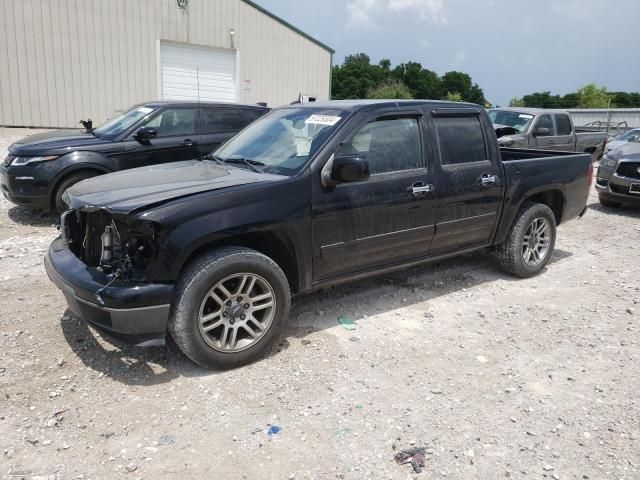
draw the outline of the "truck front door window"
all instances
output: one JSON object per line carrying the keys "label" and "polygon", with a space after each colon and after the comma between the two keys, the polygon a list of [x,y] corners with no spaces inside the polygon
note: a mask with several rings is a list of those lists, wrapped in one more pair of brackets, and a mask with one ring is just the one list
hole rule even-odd
{"label": "truck front door window", "polygon": [[336,156],[359,154],[366,156],[369,162],[372,175],[397,171],[417,169],[422,167],[422,158],[420,134],[417,118],[397,118],[377,120],[366,125],[351,138],[351,140],[341,146],[336,153]]}
{"label": "truck front door window", "polygon": [[548,129],[549,131],[549,136],[553,135],[554,130],[553,123],[551,116],[552,115],[544,114],[539,117],[536,123],[536,130],[542,128]]}

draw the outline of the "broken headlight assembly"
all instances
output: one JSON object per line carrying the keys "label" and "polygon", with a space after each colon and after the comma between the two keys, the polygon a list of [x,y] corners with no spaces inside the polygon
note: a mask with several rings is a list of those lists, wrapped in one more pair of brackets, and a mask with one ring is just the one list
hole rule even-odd
{"label": "broken headlight assembly", "polygon": [[75,209],[62,215],[61,222],[61,233],[72,252],[88,266],[95,267],[108,274],[119,270],[127,273],[128,278],[135,278],[143,275],[146,270],[150,258],[154,256],[157,250],[157,243],[160,229],[156,223],[125,217],[121,218],[113,216],[104,211],[83,212]]}

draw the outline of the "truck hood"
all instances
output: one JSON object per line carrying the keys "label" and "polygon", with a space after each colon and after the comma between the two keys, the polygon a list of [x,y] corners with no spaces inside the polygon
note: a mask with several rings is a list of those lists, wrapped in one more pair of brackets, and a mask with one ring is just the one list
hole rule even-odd
{"label": "truck hood", "polygon": [[617,160],[640,160],[640,143],[636,142],[625,142],[623,145],[608,151],[607,152],[607,156],[612,159]]}
{"label": "truck hood", "polygon": [[504,125],[498,124],[493,124],[496,135],[498,139],[507,135],[511,136],[515,135],[519,135],[520,133],[516,128]]}
{"label": "truck hood", "polygon": [[192,160],[127,170],[92,178],[78,183],[65,192],[64,199],[71,208],[88,211],[103,210],[117,214],[126,214],[152,206],[199,193],[261,182],[269,182],[283,180],[285,176],[254,172],[243,168],[218,164],[209,161]]}
{"label": "truck hood", "polygon": [[92,134],[78,129],[66,129],[62,130],[54,130],[32,135],[22,139],[10,146],[9,150],[12,155],[19,156],[29,156],[59,154],[66,153],[71,149],[99,144],[108,143],[108,141],[98,138]]}
{"label": "truck hood", "polygon": [[607,143],[607,152],[611,151],[624,146],[631,144],[631,145],[636,144],[637,146],[640,142],[630,142],[627,140],[614,140]]}

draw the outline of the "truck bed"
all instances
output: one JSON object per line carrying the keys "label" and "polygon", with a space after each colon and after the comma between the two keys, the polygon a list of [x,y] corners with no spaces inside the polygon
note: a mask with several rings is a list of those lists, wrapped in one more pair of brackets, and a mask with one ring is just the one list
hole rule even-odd
{"label": "truck bed", "polygon": [[533,149],[522,149],[502,147],[500,149],[503,162],[543,158],[549,159],[550,158],[557,158],[563,160],[567,157],[572,156],[583,156],[586,154],[577,154],[574,152],[549,150]]}
{"label": "truck bed", "polygon": [[[500,148],[505,178],[505,194],[503,218],[514,218],[520,201],[524,197],[535,197],[537,190],[541,191],[544,185],[545,195],[556,195],[561,197],[564,206],[563,213],[556,218],[557,223],[572,219],[583,213],[588,196],[590,186],[589,181],[592,166],[590,154],[578,154],[571,152],[528,149],[520,149]],[[510,225],[509,221],[502,221],[499,236],[505,234]]]}

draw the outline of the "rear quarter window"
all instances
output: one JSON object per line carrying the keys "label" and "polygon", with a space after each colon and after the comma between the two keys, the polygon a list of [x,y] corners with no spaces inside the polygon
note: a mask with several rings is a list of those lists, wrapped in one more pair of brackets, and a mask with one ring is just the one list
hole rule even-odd
{"label": "rear quarter window", "polygon": [[210,133],[234,131],[242,129],[248,122],[241,116],[238,110],[231,108],[205,108],[203,111],[203,127],[204,133]]}
{"label": "rear quarter window", "polygon": [[488,157],[486,143],[482,126],[479,116],[473,115],[471,116],[449,117],[443,117],[435,119],[439,151],[442,165],[453,165],[465,163],[486,161]]}

